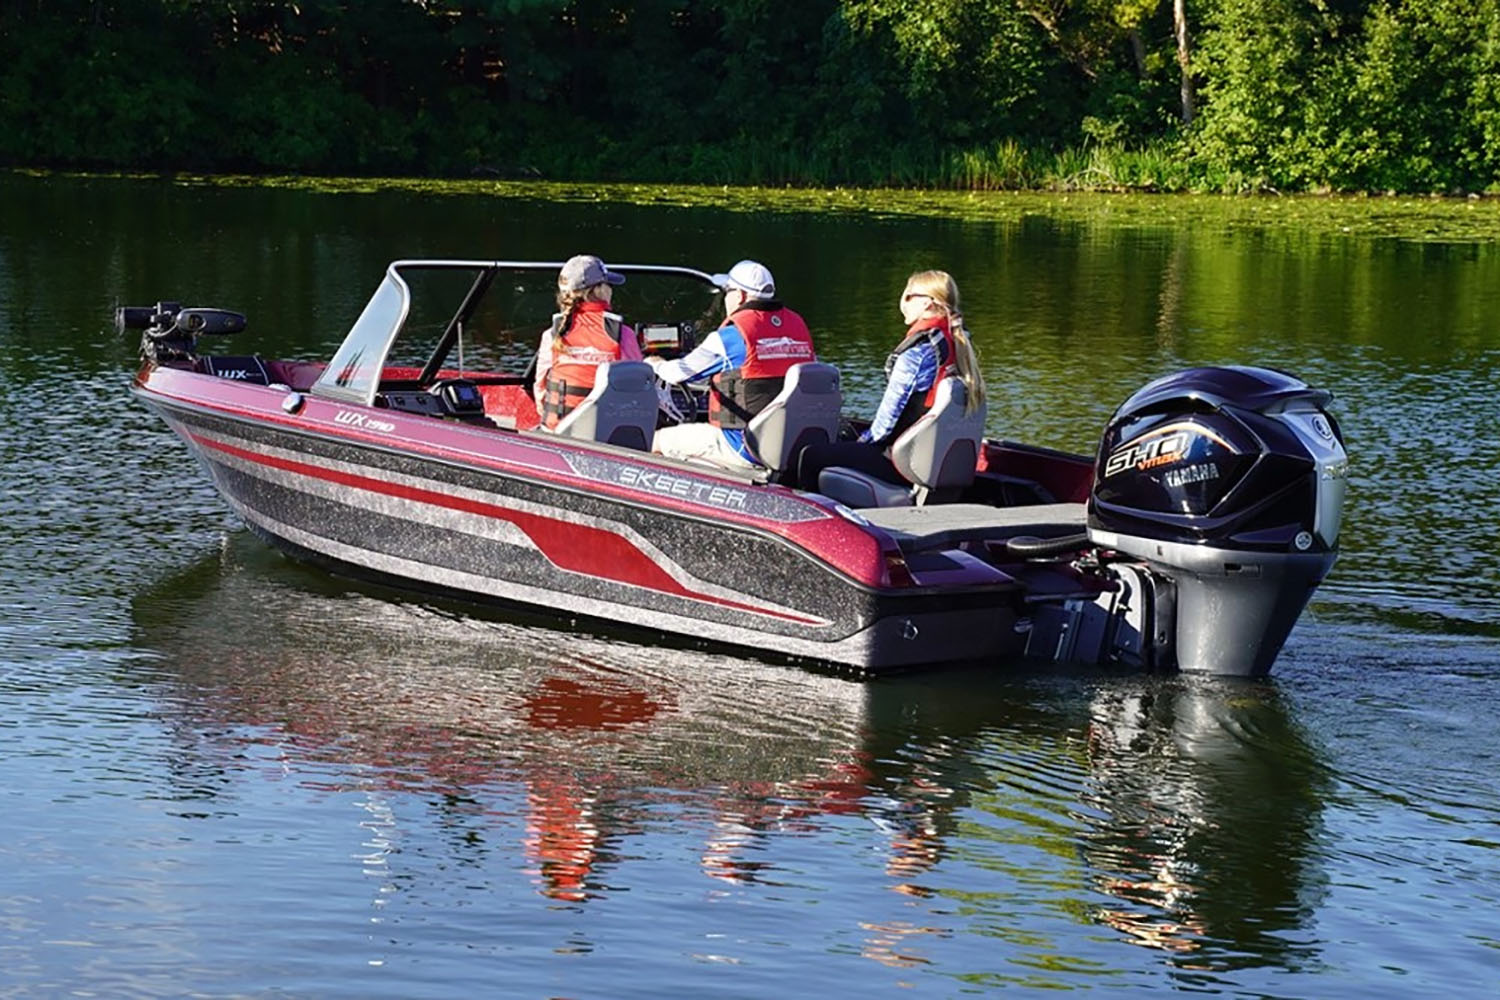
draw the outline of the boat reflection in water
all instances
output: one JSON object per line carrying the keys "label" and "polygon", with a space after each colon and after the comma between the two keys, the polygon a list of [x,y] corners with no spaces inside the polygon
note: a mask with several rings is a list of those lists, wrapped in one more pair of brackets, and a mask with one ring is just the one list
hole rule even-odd
{"label": "boat reflection in water", "polygon": [[736,839],[752,855],[765,832],[857,809],[868,780],[862,745],[863,687],[847,679],[703,652],[653,648],[467,613],[330,578],[296,565],[240,534],[227,537],[220,552],[138,596],[133,604],[138,644],[160,656],[180,739],[192,751],[180,765],[178,797],[207,803],[221,796],[266,756],[302,787],[330,793],[369,789],[437,796],[445,824],[475,843],[517,819],[539,892],[578,903],[606,893],[622,840],[661,825],[664,809],[677,825],[703,829],[702,867],[716,877],[752,882],[758,862],[733,850]]}
{"label": "boat reflection in water", "polygon": [[[287,563],[245,535],[232,535],[220,552],[135,598],[136,644],[160,657],[158,681],[182,754],[172,793],[194,814],[231,820],[257,780],[291,781],[305,793],[362,795],[361,864],[395,895],[393,866],[412,864],[400,843],[434,836],[459,860],[495,879],[519,868],[551,906],[578,907],[640,887],[689,900],[770,890],[798,899],[817,878],[818,919],[858,928],[865,956],[897,967],[925,964],[947,939],[978,933],[1015,955],[995,965],[1034,963],[1024,981],[1084,950],[1100,968],[1129,963],[1088,925],[1112,927],[1120,940],[1157,949],[1178,975],[1299,961],[1295,942],[1317,903],[1323,880],[1313,860],[1327,778],[1274,687],[1205,678],[955,672],[866,683],[701,652],[648,648],[391,598]],[[1012,981],[993,971],[974,970],[976,980]],[[402,889],[421,883],[421,872],[404,872]],[[826,851],[836,867],[819,876]]]}
{"label": "boat reflection in water", "polygon": [[1087,747],[1091,790],[1086,799],[1101,817],[1081,842],[1098,888],[1116,901],[1094,908],[1097,919],[1130,935],[1137,943],[1182,954],[1184,967],[1222,968],[1259,963],[1264,951],[1291,947],[1277,937],[1308,921],[1326,885],[1311,864],[1328,783],[1326,769],[1292,723],[1277,691],[1264,687],[1185,678],[1157,685],[1126,683],[1100,692],[1091,700]]}
{"label": "boat reflection in water", "polygon": [[[973,922],[1002,938],[1021,937],[1054,919],[1086,918],[1120,932],[1129,944],[1156,949],[1184,976],[1252,966],[1296,964],[1309,958],[1297,932],[1308,925],[1326,886],[1315,855],[1329,773],[1274,686],[1198,676],[1031,675],[996,681],[953,672],[873,687],[867,710],[868,756],[887,765],[876,774],[890,798],[885,817],[904,819],[889,856],[894,888],[918,896],[954,896],[983,915]],[[966,863],[989,872],[985,887],[942,876],[949,866]],[[1054,939],[1034,944],[1037,957],[1069,954]]]}

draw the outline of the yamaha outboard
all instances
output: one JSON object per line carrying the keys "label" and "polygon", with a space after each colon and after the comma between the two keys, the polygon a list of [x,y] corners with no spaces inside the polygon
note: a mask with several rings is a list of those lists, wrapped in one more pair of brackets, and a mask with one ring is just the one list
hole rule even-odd
{"label": "yamaha outboard", "polygon": [[1332,395],[1281,371],[1251,367],[1206,367],[1185,370],[1151,382],[1127,400],[1114,415],[1101,441],[1088,508],[1088,539],[1099,551],[1098,572],[1113,578],[1117,620],[1127,610],[1140,639],[1127,647],[1146,665],[1251,677],[1267,672],[1310,596],[1335,562],[1348,463],[1339,426],[1325,409]]}

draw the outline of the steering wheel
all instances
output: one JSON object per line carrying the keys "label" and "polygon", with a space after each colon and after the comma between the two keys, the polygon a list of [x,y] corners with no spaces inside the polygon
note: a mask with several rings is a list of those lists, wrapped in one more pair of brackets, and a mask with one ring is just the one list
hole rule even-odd
{"label": "steering wheel", "polygon": [[670,422],[678,424],[687,424],[695,422],[698,416],[699,406],[696,394],[685,384],[670,384],[658,380],[657,387],[659,410]]}

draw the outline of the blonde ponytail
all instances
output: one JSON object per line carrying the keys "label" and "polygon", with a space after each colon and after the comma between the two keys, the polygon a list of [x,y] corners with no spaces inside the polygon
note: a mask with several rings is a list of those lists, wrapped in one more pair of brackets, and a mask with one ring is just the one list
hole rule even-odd
{"label": "blonde ponytail", "polygon": [[986,404],[986,389],[977,354],[961,314],[949,312],[950,329],[956,349],[955,364],[958,374],[966,389],[965,413],[969,414]]}
{"label": "blonde ponytail", "polygon": [[604,295],[603,290],[608,286],[608,282],[600,282],[582,289],[568,290],[559,285],[556,297],[558,313],[563,317],[553,333],[555,337],[570,328],[577,309],[583,302],[603,300]]}

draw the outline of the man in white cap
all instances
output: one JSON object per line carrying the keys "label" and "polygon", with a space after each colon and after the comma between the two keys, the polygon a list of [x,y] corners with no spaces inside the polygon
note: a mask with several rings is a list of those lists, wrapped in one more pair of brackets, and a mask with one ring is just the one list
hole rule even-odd
{"label": "man in white cap", "polygon": [[613,287],[625,283],[625,275],[609,270],[599,257],[591,255],[576,255],[563,264],[557,279],[557,313],[540,339],[533,393],[544,428],[552,428],[593,390],[598,364],[618,360],[642,360],[636,332],[610,309]]}
{"label": "man in white cap", "polygon": [[745,439],[745,427],[780,393],[786,372],[795,364],[816,360],[811,335],[802,317],[777,301],[773,275],[763,264],[743,259],[726,272],[713,275],[713,280],[724,292],[726,320],[685,357],[656,365],[657,378],[670,385],[710,381],[708,422],[663,428],[657,431],[652,448],[657,452],[677,459],[705,461],[729,469],[757,468],[760,463]]}

